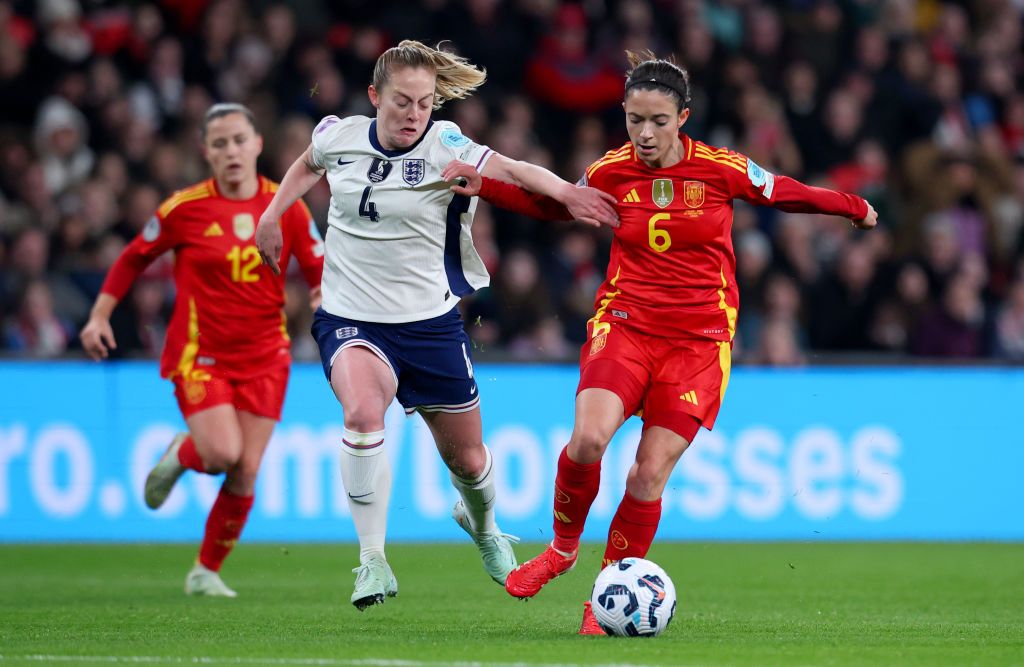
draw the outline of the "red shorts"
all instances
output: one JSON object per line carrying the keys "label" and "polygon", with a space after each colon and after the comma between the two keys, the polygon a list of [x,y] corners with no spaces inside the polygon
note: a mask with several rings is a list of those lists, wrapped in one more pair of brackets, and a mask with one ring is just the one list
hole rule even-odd
{"label": "red shorts", "polygon": [[206,372],[199,374],[201,379],[185,379],[180,375],[174,377],[175,395],[181,412],[185,418],[203,410],[222,404],[229,404],[240,410],[279,421],[282,409],[291,367],[284,365],[279,368],[270,371],[266,374],[243,380],[219,376],[214,372]]}
{"label": "red shorts", "polygon": [[729,378],[731,363],[731,343],[699,338],[667,338],[647,335],[617,323],[601,322],[596,337],[593,320],[588,326],[589,339],[581,349],[579,392],[587,388],[602,388],[619,395],[624,407],[624,419],[635,413],[644,420],[644,428],[658,426],[671,430],[692,442],[698,423],[711,431],[717,417]]}

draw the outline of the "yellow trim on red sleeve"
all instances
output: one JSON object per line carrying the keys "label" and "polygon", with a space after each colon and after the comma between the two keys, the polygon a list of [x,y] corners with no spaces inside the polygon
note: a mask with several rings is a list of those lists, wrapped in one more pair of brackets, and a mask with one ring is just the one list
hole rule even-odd
{"label": "yellow trim on red sleeve", "polygon": [[610,151],[603,157],[591,165],[586,171],[587,178],[590,179],[597,170],[605,165],[630,159],[632,156],[632,144],[628,143],[614,151]]}
{"label": "yellow trim on red sleeve", "polygon": [[732,168],[742,173],[746,173],[747,169],[747,158],[739,154],[732,152],[727,149],[715,149],[702,144],[696,144],[694,151],[693,156]]}
{"label": "yellow trim on red sleeve", "polygon": [[161,204],[157,211],[160,218],[165,219],[174,209],[183,204],[188,202],[206,198],[213,195],[213,191],[208,180],[203,182],[179,191],[175,193]]}

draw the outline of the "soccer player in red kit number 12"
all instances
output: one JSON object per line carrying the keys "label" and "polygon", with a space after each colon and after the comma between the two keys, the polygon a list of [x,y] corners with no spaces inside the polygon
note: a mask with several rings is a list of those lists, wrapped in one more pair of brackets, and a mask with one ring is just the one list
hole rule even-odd
{"label": "soccer player in red kit number 12", "polygon": [[[632,67],[626,78],[624,108],[630,142],[590,165],[580,183],[614,196],[621,225],[615,230],[606,281],[600,287],[580,359],[581,375],[576,398],[574,431],[558,462],[554,493],[554,541],[543,553],[519,566],[507,577],[506,590],[515,597],[528,598],[575,565],[581,532],[599,487],[601,459],[615,431],[634,413],[643,418],[643,430],[635,461],[628,473],[625,493],[610,526],[603,564],[647,554],[661,518],[661,497],[669,475],[701,426],[712,429],[728,383],[738,304],[732,243],[733,198],[792,212],[819,213],[848,217],[858,229],[875,227],[877,215],[861,197],[805,185],[790,178],[769,173],[743,155],[696,141],[680,132],[689,115],[689,79],[684,69],[651,53],[627,53]],[[542,219],[567,219],[569,213],[555,202],[503,182],[480,177],[469,166],[453,162],[445,171],[446,180],[466,179],[466,186],[454,186],[456,193],[475,194],[499,206]],[[586,602],[580,634],[603,634]]]}
{"label": "soccer player in red kit number 12", "polygon": [[[96,360],[106,358],[116,344],[108,318],[143,269],[164,252],[174,251],[176,299],[161,359],[160,373],[173,382],[178,405],[189,431],[177,435],[145,481],[145,503],[152,509],[160,508],[185,469],[214,475],[226,472],[224,484],[210,512],[196,564],[186,577],[185,590],[187,594],[236,597],[219,576],[220,567],[240,536],[253,503],[259,465],[283,406],[291,359],[284,312],[284,279],[262,264],[254,239],[257,221],[277,190],[277,185],[257,173],[256,164],[263,145],[250,109],[238,104],[216,104],[207,111],[202,127],[203,152],[214,177],[178,192],[164,202],[139,235],[126,248],[110,270],[81,336],[84,349]],[[283,257],[295,256],[311,289],[311,299],[318,303],[324,244],[306,206],[298,200],[280,220],[284,241]]]}

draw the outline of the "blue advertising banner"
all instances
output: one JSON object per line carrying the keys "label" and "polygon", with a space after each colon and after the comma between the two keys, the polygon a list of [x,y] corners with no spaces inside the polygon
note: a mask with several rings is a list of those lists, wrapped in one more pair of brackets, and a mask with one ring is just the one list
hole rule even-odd
{"label": "blue advertising banner", "polygon": [[[794,370],[735,369],[715,432],[702,431],[673,473],[666,488],[659,540],[1024,540],[1024,437],[1018,412],[1024,391],[1024,369],[815,368]],[[182,423],[168,382],[159,378],[154,363],[13,363],[0,364],[0,541],[199,541],[207,511],[218,491],[221,479],[187,472],[161,510],[149,511],[142,502],[142,480]],[[295,365],[283,418],[265,455],[246,541],[351,541],[355,538],[338,469],[342,414],[318,366]],[[485,438],[495,458],[499,522],[503,530],[537,541],[550,539],[554,462],[571,433],[577,372],[574,367],[478,365],[476,375],[482,396]],[[387,415],[385,444],[394,475],[388,540],[425,541],[465,539],[448,514],[457,497],[422,419],[407,418],[396,404]],[[602,541],[618,504],[642,429],[634,417],[620,430],[604,459],[601,489],[583,537]]]}

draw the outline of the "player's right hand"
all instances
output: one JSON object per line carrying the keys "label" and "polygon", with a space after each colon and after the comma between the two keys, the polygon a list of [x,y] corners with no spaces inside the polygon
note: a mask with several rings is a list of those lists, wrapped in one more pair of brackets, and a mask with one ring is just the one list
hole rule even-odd
{"label": "player's right hand", "polygon": [[452,184],[450,189],[458,195],[471,196],[477,196],[482,188],[482,177],[472,165],[458,160],[452,160],[444,168],[441,175],[443,180]]}
{"label": "player's right hand", "polygon": [[595,226],[605,225],[617,229],[621,224],[615,208],[617,201],[613,195],[591,187],[571,185],[568,184],[560,198],[561,203],[567,208],[574,219]]}
{"label": "player's right hand", "polygon": [[279,261],[283,245],[283,236],[277,220],[269,218],[261,217],[255,233],[255,242],[263,263],[269,266],[274,275],[281,275]]}
{"label": "player's right hand", "polygon": [[878,216],[877,213],[871,204],[867,202],[868,211],[866,216],[861,219],[852,221],[854,227],[860,229],[865,230],[874,228],[877,224],[877,220]]}
{"label": "player's right hand", "polygon": [[90,357],[97,361],[107,358],[109,354],[109,350],[118,348],[108,319],[101,317],[91,317],[80,333],[80,338],[83,348]]}

